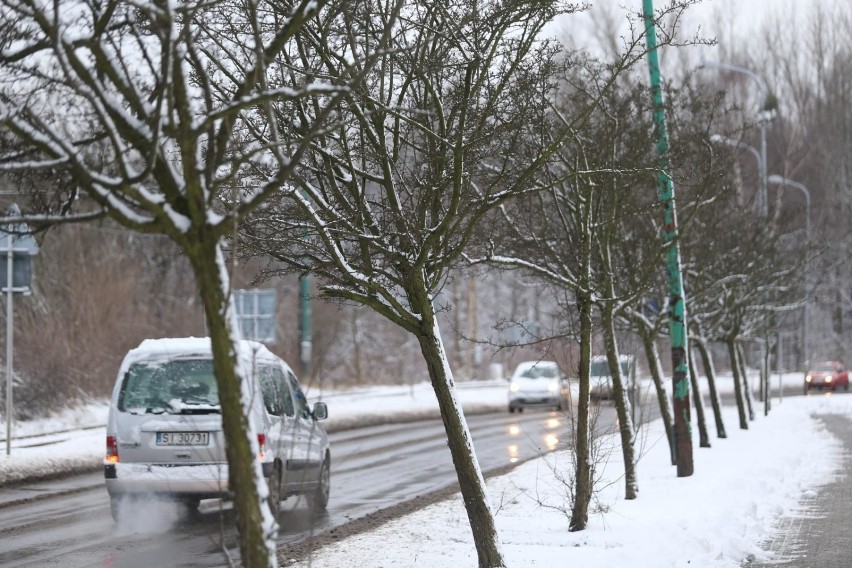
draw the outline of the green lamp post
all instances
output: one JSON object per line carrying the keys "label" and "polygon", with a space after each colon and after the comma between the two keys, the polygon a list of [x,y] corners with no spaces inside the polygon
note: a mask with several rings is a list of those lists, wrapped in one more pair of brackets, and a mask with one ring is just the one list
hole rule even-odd
{"label": "green lamp post", "polygon": [[667,248],[666,266],[668,275],[669,323],[673,376],[673,390],[674,438],[675,457],[678,477],[692,476],[694,470],[690,420],[689,381],[687,360],[686,309],[680,262],[680,255],[677,237],[677,222],[673,180],[668,173],[670,165],[668,160],[669,146],[660,75],[653,4],[653,0],[643,0],[643,8],[650,75],[654,122],[657,135],[656,152],[659,160],[658,189],[659,200],[663,208],[663,238]]}

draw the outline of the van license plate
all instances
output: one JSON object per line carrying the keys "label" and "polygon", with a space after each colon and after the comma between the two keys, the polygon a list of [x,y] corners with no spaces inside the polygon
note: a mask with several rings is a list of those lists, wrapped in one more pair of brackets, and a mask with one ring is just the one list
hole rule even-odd
{"label": "van license plate", "polygon": [[197,445],[204,446],[209,444],[209,432],[158,432],[156,438],[156,445],[175,446],[192,446]]}

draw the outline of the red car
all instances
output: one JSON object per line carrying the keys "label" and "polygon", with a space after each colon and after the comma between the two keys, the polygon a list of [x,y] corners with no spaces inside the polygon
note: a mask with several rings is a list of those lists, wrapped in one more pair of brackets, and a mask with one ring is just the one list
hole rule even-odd
{"label": "red car", "polygon": [[804,386],[805,394],[812,388],[836,390],[841,387],[845,390],[849,390],[849,380],[848,373],[845,367],[842,363],[835,361],[828,361],[815,364],[806,374]]}

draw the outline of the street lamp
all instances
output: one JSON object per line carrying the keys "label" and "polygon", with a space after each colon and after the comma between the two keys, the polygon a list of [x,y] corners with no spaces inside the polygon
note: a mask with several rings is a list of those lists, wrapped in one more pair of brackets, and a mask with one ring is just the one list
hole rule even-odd
{"label": "street lamp", "polygon": [[[808,242],[810,242],[811,232],[811,202],[810,193],[806,186],[796,181],[777,175],[772,175],[768,177],[768,182],[776,185],[793,187],[802,191],[805,197],[806,205],[806,237]],[[809,330],[808,313],[808,298],[806,297],[803,308],[803,354],[807,362],[808,359],[808,334]],[[808,276],[808,257],[806,257],[805,279],[807,280]]]}
{"label": "street lamp", "polygon": [[759,190],[757,203],[759,216],[766,217],[768,209],[767,205],[766,152],[766,117],[763,112],[771,109],[766,108],[770,105],[767,96],[768,91],[765,83],[762,78],[753,72],[745,68],[730,64],[715,62],[705,62],[699,67],[711,67],[744,74],[751,78],[757,85],[760,95],[758,110],[758,124],[760,128],[760,155],[758,160],[759,166]]}
{"label": "street lamp", "polygon": [[[766,85],[762,78],[750,70],[736,65],[717,62],[705,62],[699,67],[711,67],[746,75],[755,82],[759,90],[758,113],[757,117],[760,130],[760,153],[758,162],[759,168],[759,187],[757,203],[759,217],[766,217],[768,210],[767,188],[766,131],[766,118],[765,111],[771,110]],[[764,386],[768,381],[768,370],[765,365],[765,351],[764,353],[764,363],[761,370],[761,381]],[[766,410],[768,411],[769,397],[765,396]]]}

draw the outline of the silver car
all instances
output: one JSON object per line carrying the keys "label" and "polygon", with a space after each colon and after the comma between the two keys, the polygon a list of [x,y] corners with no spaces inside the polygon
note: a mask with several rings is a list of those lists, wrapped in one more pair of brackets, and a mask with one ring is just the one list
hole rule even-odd
{"label": "silver car", "polygon": [[[209,339],[203,338],[145,340],[126,355],[118,374],[111,400],[106,435],[105,479],[115,521],[122,517],[125,502],[167,497],[195,514],[202,498],[229,498],[228,469],[222,419]],[[330,450],[327,435],[319,421],[327,417],[327,406],[317,401],[312,410],[291,368],[262,344],[244,340],[237,343],[238,358],[253,371],[244,391],[250,401],[249,421],[258,439],[259,459],[270,490],[270,506],[277,518],[281,500],[291,495],[306,495],[309,506],[317,510],[324,510],[328,502],[330,486]]]}
{"label": "silver car", "polygon": [[567,379],[556,362],[552,361],[524,361],[518,365],[509,381],[508,408],[510,413],[519,412],[528,407],[543,407],[561,410],[566,409],[569,396]]}

